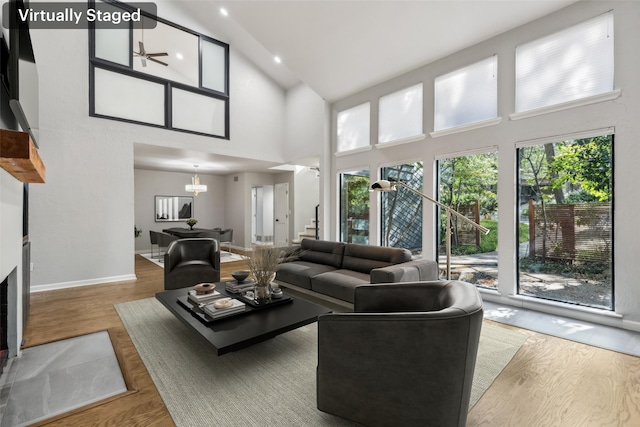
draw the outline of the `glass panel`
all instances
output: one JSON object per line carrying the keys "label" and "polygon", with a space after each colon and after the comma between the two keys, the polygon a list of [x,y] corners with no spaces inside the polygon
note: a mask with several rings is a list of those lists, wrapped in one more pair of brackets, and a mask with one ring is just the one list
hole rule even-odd
{"label": "glass panel", "polygon": [[434,129],[437,131],[496,118],[497,114],[497,55],[466,67],[436,78],[434,83],[435,97],[435,106]]}
{"label": "glass panel", "polygon": [[519,230],[520,236],[518,294],[612,310],[613,279],[612,250],[613,223],[612,134],[596,137],[530,146],[518,149],[519,167]]}
{"label": "glass panel", "polygon": [[380,98],[379,105],[379,134],[378,141],[382,143],[419,135],[423,133],[422,119],[423,117],[423,85],[421,83],[411,87]]}
{"label": "glass panel", "polygon": [[516,111],[520,112],[557,104],[612,91],[614,82],[614,46],[613,13],[610,12],[560,32],[517,47],[516,52]]}
{"label": "glass panel", "polygon": [[350,150],[370,145],[370,103],[365,103],[347,110],[339,112],[337,118],[337,152]]}
{"label": "glass panel", "polygon": [[[129,47],[131,43],[130,38],[130,26],[129,22],[123,21],[119,24],[114,24],[108,29],[95,28],[95,57],[103,59],[129,67],[130,63],[130,51]],[[115,11],[122,12],[121,8],[97,0],[96,5],[99,10],[110,13]]]}
{"label": "glass panel", "polygon": [[369,196],[370,174],[368,170],[362,170],[358,171],[348,172],[340,174],[340,241],[350,243],[369,244],[369,212],[370,200]]}
{"label": "glass panel", "polygon": [[[134,70],[172,81],[182,83],[199,88],[199,37],[159,21],[154,28],[135,28],[133,32],[132,48],[134,53],[133,64]],[[140,42],[144,50],[142,52]]]}
{"label": "glass panel", "polygon": [[[381,193],[381,245],[385,246],[405,248],[416,254],[422,253],[422,211],[423,197],[399,187],[396,191]],[[423,167],[422,162],[404,164],[382,168],[381,173],[382,179],[393,181],[401,181],[410,187],[418,191],[423,192]]]}
{"label": "glass panel", "polygon": [[226,104],[224,100],[206,96],[188,91],[172,88],[172,127],[174,128],[199,132],[214,135],[225,136],[226,111]]}
{"label": "glass panel", "polygon": [[225,85],[226,79],[226,52],[225,48],[215,43],[202,39],[202,87],[208,88],[219,92],[226,93],[226,89]]}
{"label": "glass panel", "polygon": [[[497,288],[498,280],[498,254],[497,250],[498,210],[497,198],[498,166],[497,151],[445,159],[438,162],[439,182],[439,201],[444,204],[453,208],[466,217],[490,230],[489,234],[485,235],[463,220],[452,217],[451,256],[451,278],[464,281],[488,288]],[[445,271],[446,261],[446,213],[439,208],[439,260],[441,271]]]}
{"label": "glass panel", "polygon": [[164,85],[97,68],[95,68],[95,89],[94,108],[95,114],[159,125],[165,125],[165,98]]}

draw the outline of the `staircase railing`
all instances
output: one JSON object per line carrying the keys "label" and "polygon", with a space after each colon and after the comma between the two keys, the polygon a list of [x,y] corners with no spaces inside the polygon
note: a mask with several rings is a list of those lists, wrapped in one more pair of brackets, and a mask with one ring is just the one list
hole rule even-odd
{"label": "staircase railing", "polygon": [[318,240],[319,240],[319,206],[321,205],[317,204],[315,208],[315,239]]}

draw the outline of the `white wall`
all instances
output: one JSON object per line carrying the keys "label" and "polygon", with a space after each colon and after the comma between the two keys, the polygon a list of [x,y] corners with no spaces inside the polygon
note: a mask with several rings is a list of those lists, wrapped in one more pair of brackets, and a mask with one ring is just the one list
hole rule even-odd
{"label": "white wall", "polygon": [[[225,191],[224,208],[226,228],[233,228],[233,245],[243,248],[249,247],[246,243],[246,239],[251,240],[251,208],[250,199],[251,195],[249,194],[249,204],[244,196],[246,178],[244,173],[229,175],[225,177]],[[246,223],[246,219],[248,219],[248,229]]]}
{"label": "white wall", "polygon": [[230,71],[231,95],[231,137],[229,141],[103,119],[89,117],[88,52],[88,32],[81,30],[33,30],[32,35],[40,82],[40,135],[41,155],[47,167],[48,180],[46,185],[32,188],[31,235],[33,243],[32,291],[129,279],[134,277],[134,237],[131,230],[135,224],[134,159],[133,143],[152,144],[275,161],[283,161],[285,92],[231,47]]}
{"label": "white wall", "polygon": [[[287,160],[292,163],[298,160],[313,158],[320,160],[327,138],[325,127],[325,110],[327,103],[304,83],[287,90],[286,143],[286,152]],[[311,223],[311,219],[315,216],[315,206],[320,202],[320,184],[315,172],[305,168],[295,172],[290,184],[290,209],[292,213],[290,217],[290,240],[297,238],[297,233],[305,230],[304,226]]]}
{"label": "white wall", "polygon": [[294,194],[293,199],[295,204],[293,217],[294,225],[294,234],[293,238],[297,238],[297,233],[305,231],[305,225],[311,225],[315,215],[315,208],[319,203],[319,197],[320,179],[317,175],[317,171],[305,168],[295,173],[294,184],[293,190]]}
{"label": "white wall", "polygon": [[286,160],[290,162],[311,157],[320,157],[322,148],[325,142],[324,115],[325,101],[305,84],[300,84],[287,91],[286,106],[286,115],[285,134],[286,138],[285,149]]}
{"label": "white wall", "polygon": [[[640,52],[637,48],[640,31],[637,21],[640,11],[639,2],[579,2],[560,11],[452,55],[335,103],[332,107],[332,137],[335,132],[335,120],[337,112],[367,101],[372,102],[371,139],[377,143],[377,106],[379,97],[419,82],[424,82],[424,128],[426,134],[433,130],[433,79],[438,76],[494,55],[498,55],[498,86],[500,124],[486,128],[435,138],[428,136],[422,141],[338,157],[331,155],[331,177],[328,190],[323,187],[324,203],[330,203],[330,237],[335,240],[338,235],[338,221],[337,176],[340,171],[369,168],[374,179],[383,165],[418,159],[425,163],[425,192],[433,195],[436,187],[434,165],[436,157],[496,146],[499,152],[498,191],[499,217],[499,293],[483,293],[485,298],[516,306],[527,306],[542,310],[640,330],[640,289],[637,285],[635,263],[640,252],[640,243],[633,232],[637,227],[637,213],[640,209],[640,201],[635,195],[640,173],[637,145],[640,138],[640,78],[637,71],[640,67]],[[614,160],[615,206],[614,254],[615,258],[615,313],[623,318],[591,314],[601,311],[529,302],[515,296],[516,270],[515,202],[516,198],[515,146],[517,142],[562,135],[615,126]],[[610,10],[615,12],[615,87],[622,90],[622,96],[618,99],[516,121],[509,120],[509,114],[514,111],[515,84],[514,80],[515,46],[555,32]],[[371,194],[371,242],[379,242],[377,194]],[[435,240],[433,227],[425,227],[423,241],[424,257],[435,259]],[[427,204],[423,224],[434,224],[433,210]],[[335,151],[335,136],[331,152]]]}
{"label": "white wall", "polygon": [[[135,241],[135,253],[150,252],[149,230],[161,232],[164,228],[179,227],[188,227],[183,221],[177,222],[155,222],[154,200],[156,195],[171,196],[189,196],[193,194],[185,192],[185,185],[191,182],[192,174],[149,170],[134,169],[135,189],[135,225],[143,230],[142,234]],[[198,220],[196,228],[226,228],[224,202],[226,193],[225,188],[225,177],[221,176],[208,175],[199,173],[200,183],[208,186],[207,191],[194,197],[193,212],[193,217]]]}

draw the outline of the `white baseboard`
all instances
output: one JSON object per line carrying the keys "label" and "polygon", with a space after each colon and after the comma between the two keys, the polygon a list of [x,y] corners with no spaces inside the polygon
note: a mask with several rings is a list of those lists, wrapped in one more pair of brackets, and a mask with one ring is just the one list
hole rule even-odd
{"label": "white baseboard", "polygon": [[113,276],[109,277],[89,279],[76,281],[55,283],[51,284],[37,285],[31,286],[30,292],[33,293],[54,290],[77,287],[124,281],[134,280],[138,279],[134,273],[129,275]]}

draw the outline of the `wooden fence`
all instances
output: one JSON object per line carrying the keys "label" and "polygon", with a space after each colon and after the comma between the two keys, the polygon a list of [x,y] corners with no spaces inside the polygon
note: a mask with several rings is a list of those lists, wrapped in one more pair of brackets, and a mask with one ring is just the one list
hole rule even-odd
{"label": "wooden fence", "polygon": [[[452,244],[456,246],[465,245],[471,245],[480,246],[481,232],[464,220],[458,220],[452,215],[453,231],[453,235]],[[467,205],[460,205],[457,207],[457,211],[469,219],[479,224],[480,222],[480,201],[476,199],[475,203]]]}
{"label": "wooden fence", "polygon": [[541,204],[535,204],[529,199],[529,256],[571,262],[611,262],[612,249],[612,211],[610,203],[567,204],[546,204],[544,208]]}

